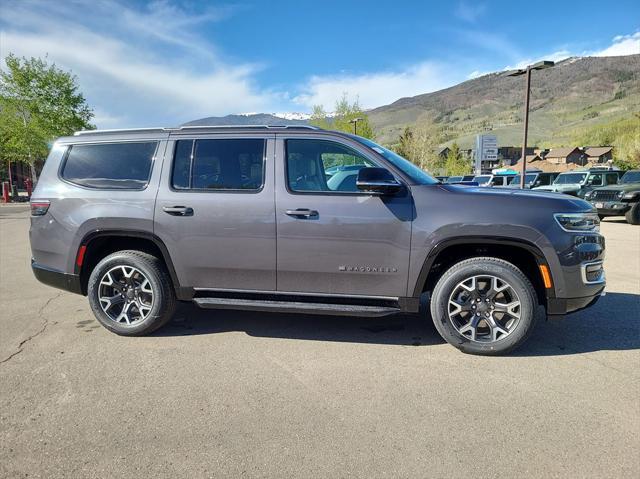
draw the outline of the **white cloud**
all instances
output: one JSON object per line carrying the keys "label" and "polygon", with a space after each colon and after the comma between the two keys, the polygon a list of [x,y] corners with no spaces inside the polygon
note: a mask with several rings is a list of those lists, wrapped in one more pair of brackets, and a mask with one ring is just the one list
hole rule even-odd
{"label": "white cloud", "polygon": [[412,96],[437,90],[449,86],[454,83],[450,70],[439,64],[430,62],[424,62],[399,71],[376,72],[350,75],[348,74],[331,76],[313,76],[306,84],[301,87],[302,93],[293,98],[295,103],[308,107],[315,105],[322,105],[329,110],[333,108],[335,101],[345,94],[352,100],[357,97],[361,106],[365,108],[371,108],[390,103],[402,97]]}
{"label": "white cloud", "polygon": [[591,53],[591,56],[622,56],[636,54],[640,54],[640,30],[630,35],[619,35],[613,38],[611,45],[602,50]]}
{"label": "white cloud", "polygon": [[513,65],[509,65],[504,68],[504,70],[508,70],[523,69],[530,65],[531,65],[540,61],[547,60],[558,62],[567,58],[574,56],[567,50],[561,50],[536,58],[528,58],[520,61]]}
{"label": "white cloud", "polygon": [[462,20],[470,23],[474,23],[485,13],[486,9],[486,5],[479,3],[470,4],[464,1],[458,3],[456,10],[454,12],[455,16]]}
{"label": "white cloud", "polygon": [[[285,95],[258,88],[253,79],[260,66],[247,63],[224,61],[215,47],[193,33],[195,24],[216,21],[226,13],[215,10],[191,13],[162,2],[151,3],[145,10],[136,10],[112,0],[104,0],[96,3],[82,2],[71,4],[34,0],[13,3],[7,8],[0,9],[0,19],[3,29],[0,57],[11,52],[21,56],[48,56],[49,60],[76,74],[89,101],[100,113],[95,119],[99,127],[110,126],[124,115],[128,123],[118,126],[147,126],[158,123],[170,125],[203,116],[250,110],[277,110]],[[83,24],[77,23],[76,18],[83,18]],[[114,111],[124,112],[115,116]]]}

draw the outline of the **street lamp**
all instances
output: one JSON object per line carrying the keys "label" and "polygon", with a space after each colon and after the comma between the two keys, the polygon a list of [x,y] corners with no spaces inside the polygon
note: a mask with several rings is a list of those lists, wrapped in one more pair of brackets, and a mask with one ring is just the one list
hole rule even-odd
{"label": "street lamp", "polygon": [[358,117],[349,121],[350,124],[351,122],[354,126],[354,135],[357,135],[357,124],[358,122],[363,120],[363,118]]}
{"label": "street lamp", "polygon": [[507,76],[518,76],[527,74],[526,85],[524,117],[524,135],[522,149],[522,163],[523,161],[520,185],[521,189],[525,189],[526,163],[526,149],[528,134],[529,111],[530,97],[531,73],[532,70],[540,70],[552,67],[556,64],[552,61],[541,61],[531,65],[527,66],[526,69],[521,69],[508,73]]}

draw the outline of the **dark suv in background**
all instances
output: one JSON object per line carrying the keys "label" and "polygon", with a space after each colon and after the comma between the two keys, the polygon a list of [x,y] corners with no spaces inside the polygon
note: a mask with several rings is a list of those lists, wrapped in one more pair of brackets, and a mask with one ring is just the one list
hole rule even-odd
{"label": "dark suv in background", "polygon": [[140,335],[152,332],[170,320],[177,300],[190,301],[203,308],[237,309],[376,317],[402,312],[417,313],[423,293],[430,299],[430,314],[438,331],[446,341],[465,352],[481,354],[507,353],[522,343],[532,332],[540,306],[550,315],[559,316],[592,305],[605,290],[604,245],[597,214],[588,202],[563,195],[443,184],[388,149],[355,135],[301,127],[206,127],[84,132],[58,140],[53,146],[31,201],[32,270],[41,282],[86,296],[99,323],[119,335]]}
{"label": "dark suv in background", "polygon": [[625,216],[626,221],[630,224],[636,225],[640,224],[640,170],[628,170],[620,179],[617,183],[601,188],[597,188],[586,194],[585,199],[589,201],[596,208],[599,215],[602,218],[609,216]]}

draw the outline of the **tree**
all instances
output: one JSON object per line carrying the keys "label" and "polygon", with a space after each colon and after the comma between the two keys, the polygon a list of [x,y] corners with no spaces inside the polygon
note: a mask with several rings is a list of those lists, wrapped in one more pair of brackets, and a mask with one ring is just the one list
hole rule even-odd
{"label": "tree", "polygon": [[457,143],[454,142],[450,148],[445,161],[444,167],[448,176],[459,176],[471,173],[471,164],[463,156]]}
{"label": "tree", "polygon": [[5,60],[7,70],[0,70],[0,159],[4,161],[19,161],[31,164],[36,160],[46,158],[50,141],[57,137],[71,134],[76,130],[96,128],[90,122],[93,114],[84,97],[78,90],[77,79],[72,73],[64,71],[40,58],[19,58],[10,53]]}
{"label": "tree", "polygon": [[321,105],[315,105],[309,122],[313,125],[326,129],[331,129],[350,133],[354,133],[354,127],[353,120],[358,119],[357,124],[357,135],[371,139],[375,137],[374,131],[369,121],[368,115],[362,110],[357,99],[352,103],[349,102],[346,94],[343,94],[342,98],[336,102],[333,116],[329,116]]}

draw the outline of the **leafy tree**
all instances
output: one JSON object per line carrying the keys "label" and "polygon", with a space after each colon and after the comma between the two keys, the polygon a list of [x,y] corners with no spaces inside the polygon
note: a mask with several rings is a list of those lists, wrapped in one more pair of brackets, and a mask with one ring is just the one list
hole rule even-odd
{"label": "leafy tree", "polygon": [[354,133],[354,125],[352,121],[358,119],[356,128],[358,135],[366,138],[373,139],[375,135],[373,128],[369,121],[368,115],[362,110],[357,99],[351,104],[345,93],[341,99],[336,102],[335,109],[333,116],[329,116],[321,105],[315,105],[309,122],[313,125],[326,129],[331,129],[350,133]]}
{"label": "leafy tree", "polygon": [[77,78],[69,72],[64,71],[40,58],[19,58],[10,53],[5,59],[6,69],[0,70],[0,161],[20,161],[32,164],[36,159],[43,159],[47,156],[49,142],[57,137],[71,134],[76,130],[96,128],[88,122],[93,118],[93,112],[86,103],[84,96],[78,91]]}
{"label": "leafy tree", "polygon": [[446,174],[450,176],[458,176],[468,174],[471,172],[471,163],[464,158],[457,143],[454,142],[451,146],[447,155],[444,166],[446,171]]}

